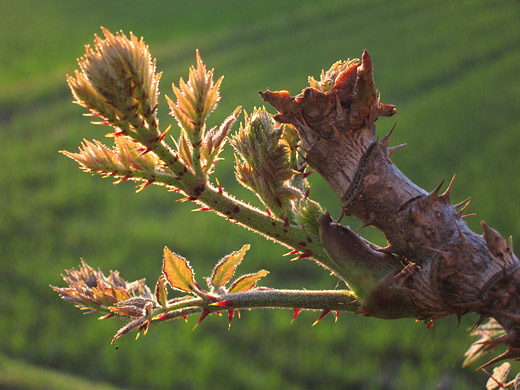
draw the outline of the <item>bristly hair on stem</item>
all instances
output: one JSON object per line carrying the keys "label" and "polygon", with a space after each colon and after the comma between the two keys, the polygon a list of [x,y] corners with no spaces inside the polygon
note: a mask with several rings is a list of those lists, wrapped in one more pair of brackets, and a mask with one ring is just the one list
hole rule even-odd
{"label": "bristly hair on stem", "polygon": [[[114,147],[109,147],[97,140],[84,140],[77,153],[62,151],[64,155],[76,161],[83,170],[116,179],[115,184],[128,179],[140,182],[138,192],[152,184],[162,185],[185,194],[187,200],[202,203],[203,207],[233,220],[289,247],[298,258],[312,258],[334,271],[334,264],[319,242],[319,223],[325,212],[318,203],[310,200],[305,162],[299,149],[299,140],[296,130],[290,125],[276,126],[272,117],[264,108],[254,110],[252,115],[245,115],[245,122],[232,142],[237,155],[237,179],[256,193],[266,208],[266,214],[240,201],[209,184],[209,178],[229,137],[229,133],[241,110],[239,106],[218,126],[209,128],[206,121],[220,99],[219,88],[223,78],[213,81],[214,69],[207,70],[197,50],[196,64],[190,68],[187,82],[181,78],[178,86],[172,85],[175,100],[165,97],[179,129],[178,136],[170,146],[164,138],[169,129],[161,131],[157,120],[158,86],[160,75],[156,73],[156,64],[143,41],[131,33],[129,37],[121,32],[114,35],[106,29],[102,29],[105,38],[95,37],[94,49],[87,45],[85,55],[77,61],[81,69],[67,79],[76,103],[87,108],[92,116],[102,118],[101,124],[110,125]],[[150,323],[201,313],[200,320],[224,307],[230,311],[245,308],[265,307],[322,310],[324,306],[340,310],[358,310],[358,300],[348,291],[323,293],[255,288],[257,281],[269,273],[264,270],[241,276],[228,285],[249,246],[247,245],[219,261],[207,282],[207,291],[195,281],[193,271],[186,259],[165,248],[162,273],[157,281],[154,295],[142,281],[127,283],[115,272],[106,277],[83,262],[79,270],[66,270],[66,288],[53,287],[62,297],[81,308],[102,314],[101,319],[116,316],[130,318],[130,322],[117,333],[115,339],[135,328],[146,333]],[[168,299],[167,285],[189,295]]]}
{"label": "bristly hair on stem", "polygon": [[[250,245],[245,245],[241,249],[226,256],[217,263],[207,281],[209,291],[202,288],[196,280],[193,270],[186,259],[165,247],[162,272],[158,279],[154,294],[146,285],[144,279],[129,283],[119,276],[118,271],[111,271],[108,277],[100,270],[95,270],[82,260],[79,269],[66,270],[63,278],[68,287],[51,286],[63,299],[71,302],[77,307],[90,313],[101,313],[100,320],[118,316],[128,321],[115,335],[112,342],[133,330],[146,334],[150,323],[158,323],[195,314],[202,314],[197,324],[210,314],[226,310],[230,311],[257,308],[297,308],[309,310],[320,310],[325,306],[337,310],[356,311],[359,306],[357,299],[350,292],[337,290],[332,292],[320,291],[277,290],[256,286],[257,282],[269,273],[265,270],[239,276],[230,282]],[[186,295],[169,299],[167,286]]]}

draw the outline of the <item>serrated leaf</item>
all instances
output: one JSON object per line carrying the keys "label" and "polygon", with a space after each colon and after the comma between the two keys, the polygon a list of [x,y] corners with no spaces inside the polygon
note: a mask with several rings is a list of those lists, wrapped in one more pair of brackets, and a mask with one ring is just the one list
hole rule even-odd
{"label": "serrated leaf", "polygon": [[230,287],[229,292],[231,293],[248,291],[254,287],[259,279],[267,275],[270,272],[265,270],[261,270],[255,273],[244,275],[237,279]]}
{"label": "serrated leaf", "polygon": [[186,259],[174,253],[165,246],[164,251],[163,272],[172,288],[188,292],[194,291],[195,287],[194,274]]}
{"label": "serrated leaf", "polygon": [[211,285],[217,288],[224,286],[232,277],[238,265],[239,265],[248,249],[250,248],[250,245],[246,244],[238,251],[236,251],[226,256],[221,260],[218,263],[215,267],[212,273],[210,281]]}
{"label": "serrated leaf", "polygon": [[166,283],[167,279],[166,279],[165,275],[161,274],[158,279],[156,286],[155,294],[157,302],[164,308],[168,307],[167,306],[167,296]]}

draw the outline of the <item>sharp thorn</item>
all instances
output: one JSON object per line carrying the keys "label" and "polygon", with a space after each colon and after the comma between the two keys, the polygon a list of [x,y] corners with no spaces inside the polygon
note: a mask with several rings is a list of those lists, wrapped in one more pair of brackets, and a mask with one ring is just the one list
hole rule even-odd
{"label": "sharp thorn", "polygon": [[217,184],[219,194],[221,195],[223,194],[223,190],[219,181],[218,178],[215,178],[215,180]]}
{"label": "sharp thorn", "polygon": [[194,327],[193,330],[207,317],[210,312],[209,310],[205,309],[203,309],[202,313]]}
{"label": "sharp thorn", "polygon": [[299,253],[299,251],[298,250],[295,250],[291,251],[287,253],[286,253],[282,256],[288,256],[293,255]]}
{"label": "sharp thorn", "polygon": [[296,308],[294,310],[293,318],[291,322],[292,323],[293,323],[295,319],[296,319],[299,314],[301,310],[302,309]]}
{"label": "sharp thorn", "polygon": [[442,187],[444,183],[444,180],[442,180],[440,184],[431,192],[427,195],[428,197],[437,198],[440,190]]}
{"label": "sharp thorn", "polygon": [[232,306],[233,305],[233,301],[231,300],[222,300],[224,301],[214,302],[216,303],[212,303],[208,306],[226,307]]}
{"label": "sharp thorn", "polygon": [[156,318],[158,320],[163,320],[168,318],[169,317],[167,312],[163,314]]}
{"label": "sharp thorn", "polygon": [[452,189],[452,188],[456,175],[454,174],[448,186],[448,187],[442,195],[442,197],[449,199],[450,193]]}
{"label": "sharp thorn", "polygon": [[144,329],[143,335],[146,336],[148,332],[150,325],[150,323],[152,322],[148,321],[143,325]]}
{"label": "sharp thorn", "polygon": [[326,315],[330,312],[330,309],[326,308],[327,309],[323,309],[320,315],[316,321],[310,326],[313,327],[321,321],[324,317]]}
{"label": "sharp thorn", "polygon": [[469,332],[474,332],[482,323],[488,316],[486,315],[481,315],[472,328],[470,328]]}
{"label": "sharp thorn", "polygon": [[162,142],[164,139],[166,135],[171,128],[173,126],[169,125],[165,131],[160,135],[159,140],[160,141]]}
{"label": "sharp thorn", "polygon": [[509,350],[504,353],[493,359],[481,366],[476,369],[476,371],[483,369],[488,366],[503,360],[509,358],[512,354]]}
{"label": "sharp thorn", "polygon": [[228,310],[228,319],[229,317],[228,332],[230,329],[231,324],[234,314],[234,310]]}
{"label": "sharp thorn", "polygon": [[459,328],[461,322],[462,316],[463,315],[459,312],[456,312],[457,320],[457,326],[455,327]]}
{"label": "sharp thorn", "polygon": [[137,186],[136,189],[136,193],[139,193],[154,182],[154,180],[150,180],[145,183],[143,183]]}
{"label": "sharp thorn", "polygon": [[203,207],[199,208],[190,210],[193,212],[206,211],[208,211],[212,209],[208,207],[207,207]]}
{"label": "sharp thorn", "polygon": [[462,213],[467,207],[470,203],[471,201],[471,197],[469,197],[467,198],[461,202],[457,203],[458,204],[454,205],[455,209],[460,213]]}
{"label": "sharp thorn", "polygon": [[385,148],[388,147],[389,140],[399,120],[399,118],[397,118],[393,126],[390,131],[386,134],[380,142]]}
{"label": "sharp thorn", "polygon": [[390,156],[396,151],[408,145],[405,143],[402,144],[390,147],[387,148],[387,153],[388,157],[392,157]]}
{"label": "sharp thorn", "polygon": [[311,175],[311,174],[315,172],[314,170],[310,170],[312,171],[304,172],[303,174],[303,178],[306,178]]}
{"label": "sharp thorn", "polygon": [[297,250],[293,250],[291,251],[286,253],[281,256],[287,257],[285,256],[288,256],[293,255],[299,253],[299,251]]}

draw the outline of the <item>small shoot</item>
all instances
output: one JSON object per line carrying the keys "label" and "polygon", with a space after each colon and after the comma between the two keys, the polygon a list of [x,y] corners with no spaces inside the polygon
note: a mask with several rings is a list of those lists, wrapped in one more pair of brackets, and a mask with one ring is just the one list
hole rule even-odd
{"label": "small shoot", "polygon": [[220,98],[219,89],[224,76],[213,82],[214,69],[207,70],[197,50],[196,55],[196,66],[190,67],[188,81],[180,78],[178,87],[173,83],[172,88],[175,97],[175,101],[166,96],[167,101],[170,108],[170,114],[175,118],[180,129],[179,139],[176,143],[178,152],[184,163],[197,177],[206,178],[211,172],[226,141],[228,133],[241,111],[239,106],[232,114],[226,118],[219,128],[207,129],[206,121],[210,114],[215,109]]}
{"label": "small shoot", "polygon": [[142,38],[138,39],[132,32],[129,38],[122,32],[112,34],[107,28],[101,28],[105,38],[96,35],[93,48],[89,45],[85,46],[86,51],[84,56],[77,60],[80,70],[75,71],[74,76],[67,76],[67,81],[77,104],[87,108],[93,116],[102,118],[102,124],[109,124],[114,130],[114,135],[127,135],[144,144],[158,142],[161,135],[159,131],[159,123],[156,113],[158,101],[160,73],[156,73],[156,64]]}

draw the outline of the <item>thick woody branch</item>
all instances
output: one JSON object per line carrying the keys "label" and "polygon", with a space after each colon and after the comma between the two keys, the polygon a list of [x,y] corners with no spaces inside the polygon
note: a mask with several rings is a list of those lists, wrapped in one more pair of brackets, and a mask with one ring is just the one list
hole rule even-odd
{"label": "thick woody branch", "polygon": [[410,181],[391,161],[390,155],[396,149],[388,146],[390,133],[380,141],[376,139],[375,122],[379,116],[392,116],[396,107],[380,104],[373,81],[371,58],[365,50],[361,62],[353,62],[341,72],[331,76],[332,88],[327,91],[305,88],[300,95],[292,97],[286,92],[260,92],[263,99],[273,105],[279,112],[275,119],[283,123],[291,123],[297,128],[308,163],[320,173],[337,195],[341,203],[341,215],[353,215],[382,231],[389,242],[388,247],[375,250],[393,255],[385,259],[370,255],[375,246],[365,242],[355,249],[344,244],[341,237],[350,235],[342,225],[335,224],[331,235],[332,221],[324,221],[322,228],[323,241],[332,257],[339,258],[344,253],[359,252],[358,264],[374,277],[379,277],[382,270],[397,259],[401,263],[396,271],[388,272],[368,295],[359,312],[368,315],[389,318],[413,316],[430,321],[452,314],[462,315],[468,312],[478,312],[484,317],[495,317],[511,336],[505,343],[510,345],[511,355],[518,356],[520,344],[520,303],[518,299],[519,261],[497,232],[483,224],[485,235],[479,235],[470,230],[462,218],[462,209],[465,203],[453,206],[450,200],[452,181],[445,192],[441,194],[442,184],[429,193]]}

